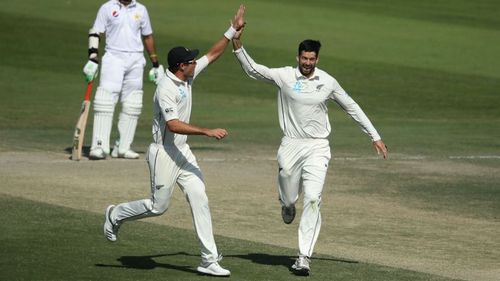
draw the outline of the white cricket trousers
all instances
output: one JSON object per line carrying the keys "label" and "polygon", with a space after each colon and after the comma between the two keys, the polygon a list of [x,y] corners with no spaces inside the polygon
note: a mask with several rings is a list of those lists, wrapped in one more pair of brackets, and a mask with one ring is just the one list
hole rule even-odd
{"label": "white cricket trousers", "polygon": [[158,216],[166,212],[169,207],[171,198],[176,184],[177,183],[185,195],[191,209],[195,230],[201,245],[201,252],[202,262],[213,262],[217,261],[218,255],[217,249],[213,235],[211,216],[205,189],[205,185],[201,171],[188,145],[186,144],[180,148],[174,146],[165,149],[163,145],[152,143],[148,149],[147,160],[150,172],[151,186],[151,198],[120,204],[116,206],[111,215],[112,221],[120,224],[128,220],[133,220],[146,217]]}
{"label": "white cricket trousers", "polygon": [[101,75],[98,88],[94,100],[94,123],[91,150],[99,147],[103,149],[106,154],[110,154],[110,138],[112,127],[114,110],[119,99],[122,104],[122,110],[119,117],[118,126],[120,137],[120,150],[124,151],[128,151],[133,141],[138,120],[142,107],[142,102],[143,72],[146,61],[142,52],[133,53],[113,51],[106,51],[102,59],[101,66]]}
{"label": "white cricket trousers", "polygon": [[329,143],[327,139],[295,139],[284,136],[278,151],[278,163],[279,167],[278,184],[280,203],[285,206],[289,206],[296,203],[301,192],[303,192],[303,211],[301,217],[298,231],[299,249],[299,255],[304,256],[311,257],[321,228],[321,216],[320,212],[321,196],[329,162],[331,158]]}
{"label": "white cricket trousers", "polygon": [[134,53],[111,51],[106,51],[106,52],[102,59],[101,68],[100,86],[112,94],[114,103],[118,101],[120,92],[122,101],[127,99],[130,93],[136,90],[142,90],[143,84],[143,71],[146,64],[146,61],[142,52]]}

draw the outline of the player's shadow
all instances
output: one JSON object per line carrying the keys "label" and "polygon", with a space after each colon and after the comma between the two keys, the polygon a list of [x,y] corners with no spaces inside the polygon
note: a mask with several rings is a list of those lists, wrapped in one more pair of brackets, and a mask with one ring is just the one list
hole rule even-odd
{"label": "player's shadow", "polygon": [[162,268],[182,271],[192,273],[198,273],[192,266],[186,265],[177,265],[166,263],[160,263],[155,261],[154,258],[169,256],[185,255],[194,256],[183,252],[171,254],[165,254],[145,256],[122,256],[116,260],[121,263],[120,265],[112,264],[95,264],[96,267],[101,267],[124,268],[136,269],[145,270],[151,270],[157,268]]}
{"label": "player's shadow", "polygon": [[[182,256],[199,257],[199,255],[186,253],[187,252],[176,252],[178,253],[143,256],[122,256],[116,260],[122,264],[94,264],[97,267],[127,268],[145,270],[151,270],[157,268],[162,268],[182,271],[192,273],[201,274],[191,267],[193,266],[185,265],[175,265],[173,264],[156,262],[154,258],[173,256]],[[295,262],[296,256],[276,255],[257,253],[248,253],[250,254],[234,255],[225,255],[224,258],[237,258],[251,261],[253,263],[271,266],[282,266],[293,272],[291,269],[291,265]],[[358,261],[334,258],[315,257],[311,260],[320,260],[347,263],[358,263]]]}
{"label": "player's shadow", "polygon": [[[258,253],[248,253],[250,254],[238,255],[227,255],[224,257],[229,257],[245,259],[257,264],[272,266],[282,266],[287,268],[291,272],[296,275],[302,275],[299,273],[297,273],[291,269],[291,267],[295,261],[297,257],[295,256],[277,255],[273,255]],[[357,261],[335,258],[313,257],[312,260],[320,260],[337,262],[348,263],[359,263]]]}
{"label": "player's shadow", "polygon": [[295,257],[291,256],[279,255],[272,255],[260,253],[248,253],[250,254],[234,255],[225,255],[225,257],[230,258],[238,258],[248,260],[254,263],[259,264],[273,266],[283,266],[288,267],[292,265],[295,261]]}
{"label": "player's shadow", "polygon": [[[239,255],[225,255],[225,257],[232,257],[250,260],[255,263],[266,265],[279,265],[288,266],[292,265],[295,261],[297,257],[296,256],[274,255],[265,254],[259,253],[249,253],[251,254]],[[320,260],[337,262],[348,263],[358,263],[358,261],[350,260],[335,258],[313,257],[312,260]]]}

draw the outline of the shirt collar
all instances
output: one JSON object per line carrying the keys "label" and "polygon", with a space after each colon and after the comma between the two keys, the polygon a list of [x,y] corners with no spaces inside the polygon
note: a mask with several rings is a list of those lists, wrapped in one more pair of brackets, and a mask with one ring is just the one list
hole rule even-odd
{"label": "shirt collar", "polygon": [[[132,2],[126,7],[135,7],[137,4],[136,0],[132,0]],[[115,3],[119,5],[121,7],[124,5],[118,1],[120,0],[115,0]]]}
{"label": "shirt collar", "polygon": [[319,78],[319,72],[317,66],[315,69],[314,74],[310,77],[309,78],[303,75],[300,71],[298,65],[295,69],[295,71],[296,79],[307,80],[318,80]]}
{"label": "shirt collar", "polygon": [[172,80],[176,83],[183,83],[183,84],[187,82],[188,81],[183,81],[180,79],[168,69],[166,71],[166,75]]}

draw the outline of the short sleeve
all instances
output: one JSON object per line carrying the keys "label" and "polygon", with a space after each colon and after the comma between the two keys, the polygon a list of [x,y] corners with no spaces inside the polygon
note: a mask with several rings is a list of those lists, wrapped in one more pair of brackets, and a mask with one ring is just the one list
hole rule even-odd
{"label": "short sleeve", "polygon": [[106,21],[107,23],[106,14],[106,8],[104,4],[103,6],[101,6],[97,14],[96,19],[93,26],[93,29],[99,33],[105,33],[106,31]]}
{"label": "short sleeve", "polygon": [[141,35],[146,36],[151,35],[153,32],[149,16],[148,12],[146,8],[144,8],[142,20],[141,25]]}
{"label": "short sleeve", "polygon": [[176,93],[173,93],[164,86],[160,84],[157,90],[157,98],[159,107],[163,117],[166,122],[175,119],[179,119],[179,115],[178,110],[176,99]]}
{"label": "short sleeve", "polygon": [[209,65],[209,61],[207,56],[205,54],[204,56],[197,60],[195,61],[197,62],[194,73],[194,78],[195,78]]}

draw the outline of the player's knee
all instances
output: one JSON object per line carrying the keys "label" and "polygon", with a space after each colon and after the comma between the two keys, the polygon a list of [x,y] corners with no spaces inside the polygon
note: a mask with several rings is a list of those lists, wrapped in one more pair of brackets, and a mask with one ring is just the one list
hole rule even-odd
{"label": "player's knee", "polygon": [[208,198],[207,196],[204,188],[197,188],[187,194],[187,199],[190,203],[194,203],[198,206],[200,206],[203,208],[208,208],[209,203],[208,202]]}
{"label": "player's knee", "polygon": [[319,194],[304,194],[304,205],[311,205],[311,206],[319,208],[321,204],[321,195]]}
{"label": "player's knee", "polygon": [[279,169],[279,176],[283,178],[288,178],[292,176],[292,169],[289,167],[284,166],[280,166]]}
{"label": "player's knee", "polygon": [[123,113],[134,116],[138,116],[141,114],[143,102],[142,104],[143,92],[144,91],[136,90],[131,92],[130,92],[126,99],[124,100],[123,101]]}
{"label": "player's knee", "polygon": [[168,207],[166,206],[162,206],[158,205],[160,206],[154,206],[156,207],[151,210],[151,214],[154,216],[159,216],[165,213],[168,209]]}
{"label": "player's knee", "polygon": [[94,111],[97,112],[102,112],[113,113],[114,111],[115,106],[116,102],[112,92],[108,91],[101,87],[99,87],[96,92],[96,95],[94,101]]}
{"label": "player's knee", "polygon": [[154,201],[156,202],[151,201],[151,206],[150,211],[153,215],[157,216],[161,215],[167,211],[169,206],[170,200],[166,200],[162,201]]}

